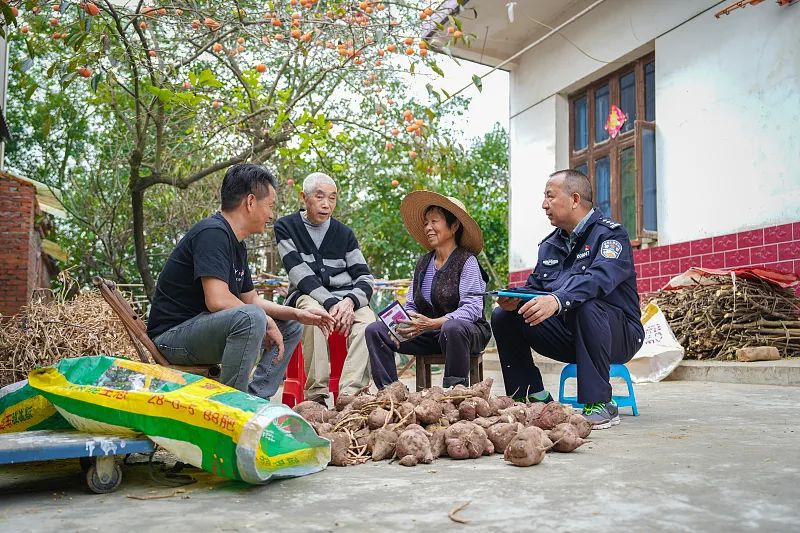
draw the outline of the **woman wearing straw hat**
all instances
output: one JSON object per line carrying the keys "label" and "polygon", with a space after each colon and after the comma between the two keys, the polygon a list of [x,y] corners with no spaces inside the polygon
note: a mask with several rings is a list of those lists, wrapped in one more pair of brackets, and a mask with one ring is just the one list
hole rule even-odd
{"label": "woman wearing straw hat", "polygon": [[400,343],[381,320],[370,324],[365,332],[373,378],[379,390],[398,379],[394,352],[415,355],[443,354],[445,358],[444,387],[451,387],[457,384],[468,384],[470,354],[481,353],[491,337],[491,329],[483,314],[483,299],[479,294],[486,290],[486,276],[479,267],[476,256],[483,248],[483,238],[481,230],[459,200],[429,191],[413,191],[404,198],[400,207],[401,216],[408,231],[428,252],[418,259],[408,294],[406,308],[411,318],[399,331],[407,339]]}

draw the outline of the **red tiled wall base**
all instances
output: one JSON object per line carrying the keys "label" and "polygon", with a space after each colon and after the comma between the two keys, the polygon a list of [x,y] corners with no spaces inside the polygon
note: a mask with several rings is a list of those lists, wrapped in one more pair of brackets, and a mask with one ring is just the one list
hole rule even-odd
{"label": "red tiled wall base", "polygon": [[533,269],[526,269],[528,270],[513,271],[509,273],[509,286],[512,287],[523,286]]}
{"label": "red tiled wall base", "polygon": [[[687,270],[693,266],[710,268],[765,267],[779,271],[800,273],[800,222],[786,224],[703,239],[644,249],[634,250],[634,258],[639,292],[644,293],[659,290],[674,276]],[[524,284],[531,270],[522,270],[509,273],[509,286],[519,286]]]}

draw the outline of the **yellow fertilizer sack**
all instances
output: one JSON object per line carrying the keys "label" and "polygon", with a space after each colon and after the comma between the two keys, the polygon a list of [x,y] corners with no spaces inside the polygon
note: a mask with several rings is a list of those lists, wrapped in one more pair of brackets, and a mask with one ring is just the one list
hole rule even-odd
{"label": "yellow fertilizer sack", "polygon": [[0,388],[0,434],[5,433],[33,430],[56,429],[72,429],[71,425],[58,413],[53,404],[38,392],[29,386],[26,379]]}
{"label": "yellow fertilizer sack", "polygon": [[185,462],[220,476],[260,484],[274,478],[301,476],[323,470],[330,460],[330,444],[326,439],[320,438],[309,424],[285,405],[275,404],[202,377],[168,368],[104,356],[90,356],[62,360],[56,366],[34,370],[29,375],[30,385],[47,398],[74,427],[82,431],[123,434],[144,434]]}

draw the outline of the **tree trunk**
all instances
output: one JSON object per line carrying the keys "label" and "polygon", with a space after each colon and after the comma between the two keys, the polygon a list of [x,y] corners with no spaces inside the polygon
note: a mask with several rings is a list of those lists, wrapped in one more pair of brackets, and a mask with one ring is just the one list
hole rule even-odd
{"label": "tree trunk", "polygon": [[155,290],[155,283],[151,274],[145,245],[143,204],[144,194],[144,190],[137,190],[132,188],[130,192],[133,217],[133,232],[135,248],[136,264],[142,280],[147,298],[151,301]]}

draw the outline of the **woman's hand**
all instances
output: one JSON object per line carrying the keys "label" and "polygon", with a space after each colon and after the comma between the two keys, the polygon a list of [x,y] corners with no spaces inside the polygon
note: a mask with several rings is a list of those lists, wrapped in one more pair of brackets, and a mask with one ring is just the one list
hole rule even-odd
{"label": "woman's hand", "polygon": [[411,319],[407,321],[402,321],[398,327],[398,332],[407,337],[411,337],[416,336],[426,331],[436,330],[441,328],[447,318],[443,317],[436,319],[430,318],[410,310],[409,315]]}

